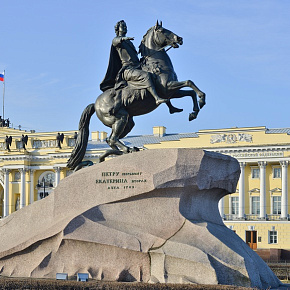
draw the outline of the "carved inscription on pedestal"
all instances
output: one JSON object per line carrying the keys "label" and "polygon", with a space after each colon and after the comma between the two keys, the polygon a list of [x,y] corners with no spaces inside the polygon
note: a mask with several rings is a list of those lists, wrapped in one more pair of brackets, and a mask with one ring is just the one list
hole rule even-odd
{"label": "carved inscription on pedestal", "polygon": [[110,171],[108,172],[101,172],[101,175],[99,179],[96,179],[96,183],[99,184],[105,184],[107,185],[107,189],[111,190],[126,189],[132,189],[137,188],[138,184],[146,183],[147,181],[142,172],[128,172]]}

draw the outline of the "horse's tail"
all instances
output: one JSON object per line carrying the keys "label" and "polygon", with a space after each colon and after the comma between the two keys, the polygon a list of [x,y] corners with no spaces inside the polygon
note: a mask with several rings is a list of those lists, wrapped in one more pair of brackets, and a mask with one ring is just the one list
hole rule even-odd
{"label": "horse's tail", "polygon": [[67,163],[67,167],[71,169],[75,169],[78,164],[81,163],[86,151],[88,141],[89,133],[89,125],[91,116],[94,114],[95,110],[94,102],[85,108],[81,116],[79,123],[79,129],[76,141],[75,146]]}

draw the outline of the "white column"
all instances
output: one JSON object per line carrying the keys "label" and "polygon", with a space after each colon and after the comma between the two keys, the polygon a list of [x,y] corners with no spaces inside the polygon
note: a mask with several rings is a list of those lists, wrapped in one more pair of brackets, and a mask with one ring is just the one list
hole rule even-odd
{"label": "white column", "polygon": [[239,216],[238,214],[239,219],[244,219],[245,217],[245,169],[246,163],[244,162],[240,162],[241,174],[240,173],[239,184]]}
{"label": "white column", "polygon": [[9,174],[10,170],[6,169],[2,169],[4,176],[3,180],[4,182],[4,210],[3,215],[4,217],[9,215]]}
{"label": "white column", "polygon": [[59,167],[55,167],[53,168],[55,171],[55,187],[57,187],[60,181],[60,172],[61,168]]}
{"label": "white column", "polygon": [[218,205],[219,211],[222,218],[224,217],[224,197],[220,199]]}
{"label": "white column", "polygon": [[282,187],[281,206],[281,219],[287,219],[288,217],[288,173],[287,175],[288,169],[288,161],[281,161],[280,164],[282,168]]}
{"label": "white column", "polygon": [[259,162],[258,162],[260,169],[260,219],[266,219],[266,170],[267,162],[263,161]]}
{"label": "white column", "polygon": [[36,171],[31,169],[30,172],[30,203],[31,205],[34,201],[34,172]]}
{"label": "white column", "polygon": [[21,175],[21,179],[20,194],[20,209],[24,207],[25,205],[26,194],[25,189],[25,174],[26,170],[24,169],[19,169],[19,171]]}
{"label": "white column", "polygon": [[229,196],[229,214],[231,220],[232,214],[232,196]]}

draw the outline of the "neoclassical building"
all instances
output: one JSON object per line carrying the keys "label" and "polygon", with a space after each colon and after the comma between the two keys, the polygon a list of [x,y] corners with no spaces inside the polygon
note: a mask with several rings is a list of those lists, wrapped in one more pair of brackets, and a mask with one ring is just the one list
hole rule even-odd
{"label": "neoclassical building", "polygon": [[[257,250],[266,259],[275,258],[290,259],[287,255],[290,251],[289,190],[290,128],[269,129],[265,127],[235,128],[212,130],[201,130],[195,133],[166,134],[166,127],[153,127],[153,135],[131,136],[123,139],[126,145],[139,147],[145,150],[160,148],[201,148],[205,150],[214,151],[234,157],[239,161],[241,169],[240,180],[236,191],[222,199],[219,204],[219,209],[226,225],[233,230],[252,248]],[[28,132],[9,128],[0,128],[0,167],[1,171],[0,182],[0,216],[4,217],[23,207],[48,195],[52,189],[58,185],[59,181],[72,173],[65,167],[75,142],[75,131],[39,133],[32,131]],[[92,132],[85,158],[97,162],[98,158],[108,147],[105,141],[107,133],[103,132]],[[6,136],[12,137],[10,151],[7,151]],[[58,144],[57,137],[58,133],[63,133],[63,143]],[[22,139],[26,134],[28,139],[24,149]]]}
{"label": "neoclassical building", "polygon": [[[219,201],[219,209],[226,225],[237,233],[251,248],[259,250],[259,254],[266,259],[290,259],[289,251],[290,247],[289,194],[289,181],[290,141],[290,128],[268,129],[265,127],[253,127],[251,128],[234,128],[214,130],[200,130],[194,136],[182,138],[178,141],[164,141],[159,144],[145,144],[146,148],[150,149],[157,148],[200,148],[211,151],[217,152],[235,157],[240,162],[241,172],[239,183],[236,191]],[[271,249],[271,251],[262,251],[266,249]]]}

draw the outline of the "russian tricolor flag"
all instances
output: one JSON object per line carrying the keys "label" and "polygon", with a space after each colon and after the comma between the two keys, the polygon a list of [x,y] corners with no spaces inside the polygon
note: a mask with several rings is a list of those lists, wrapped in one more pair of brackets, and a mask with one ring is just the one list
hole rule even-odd
{"label": "russian tricolor flag", "polygon": [[2,73],[0,73],[0,81],[3,81],[4,83],[4,72]]}

